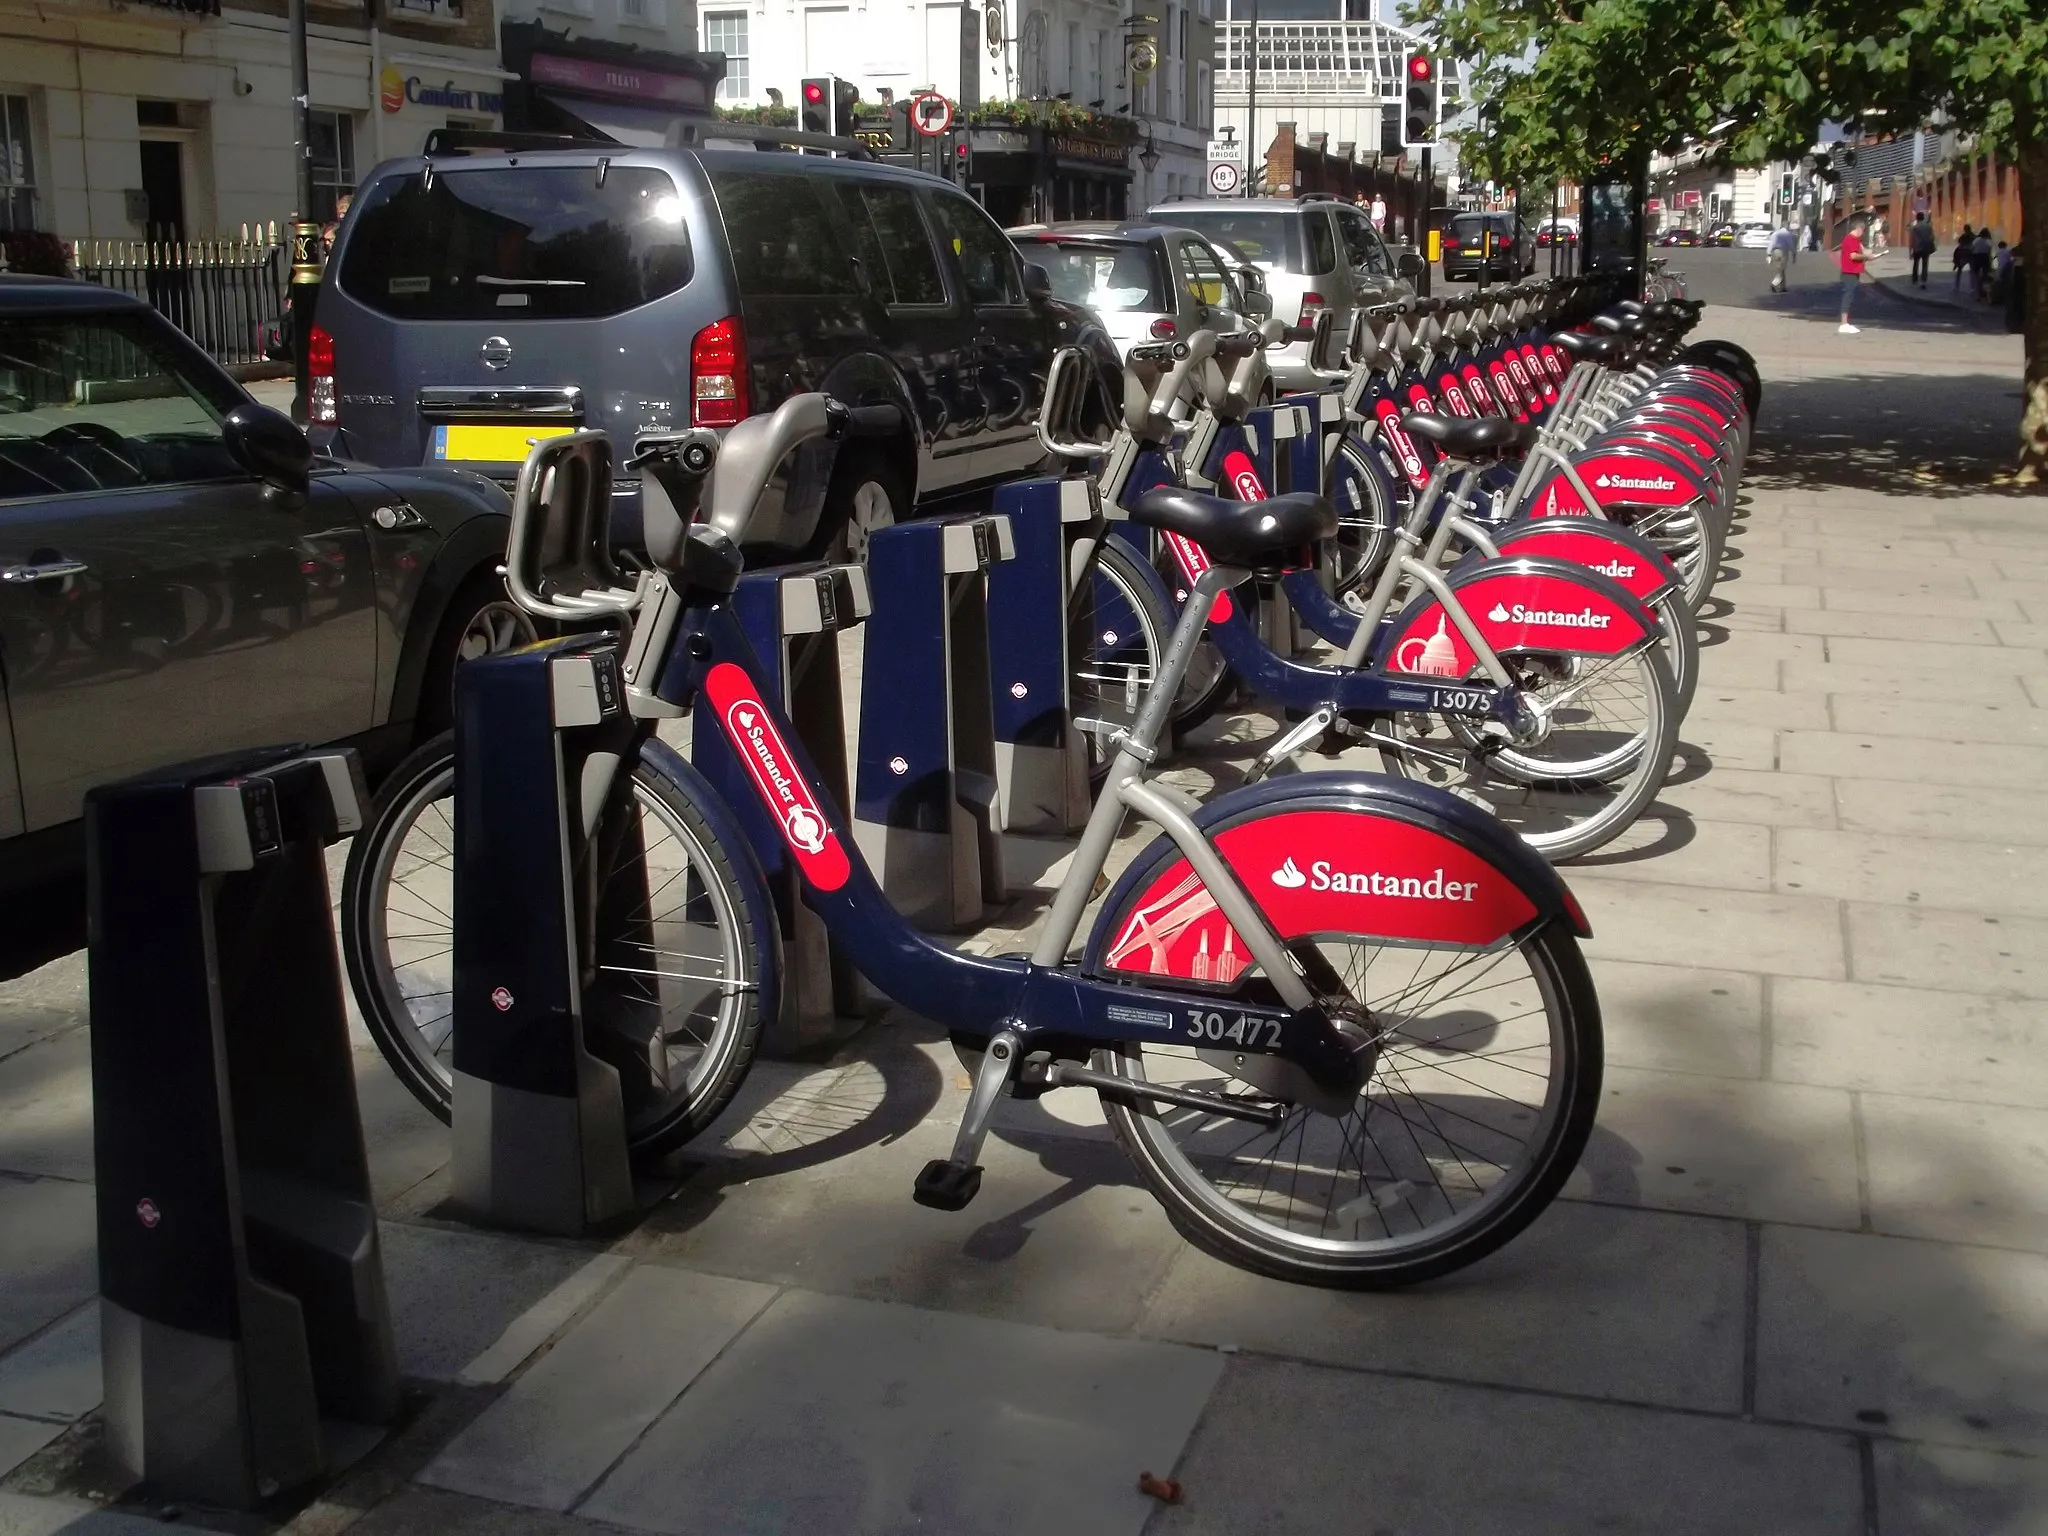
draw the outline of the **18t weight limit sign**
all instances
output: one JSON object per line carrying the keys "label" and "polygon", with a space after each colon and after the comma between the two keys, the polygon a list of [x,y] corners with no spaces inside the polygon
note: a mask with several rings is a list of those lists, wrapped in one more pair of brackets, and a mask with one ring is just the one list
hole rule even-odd
{"label": "18t weight limit sign", "polygon": [[1211,190],[1220,195],[1228,195],[1238,190],[1242,178],[1238,164],[1230,161],[1215,161],[1208,168],[1208,183]]}

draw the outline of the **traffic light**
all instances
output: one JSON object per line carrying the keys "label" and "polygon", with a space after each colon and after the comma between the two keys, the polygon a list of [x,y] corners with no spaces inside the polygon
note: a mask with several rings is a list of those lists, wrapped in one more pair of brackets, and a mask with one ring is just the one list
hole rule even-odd
{"label": "traffic light", "polygon": [[806,132],[844,136],[853,133],[859,94],[858,86],[849,81],[830,75],[801,80],[800,128]]}
{"label": "traffic light", "polygon": [[1389,156],[1397,156],[1402,153],[1403,147],[1401,132],[1402,108],[1395,103],[1385,103],[1382,110],[1380,153]]}
{"label": "traffic light", "polygon": [[827,76],[802,79],[800,91],[800,127],[803,132],[829,134],[832,130],[834,77]]}
{"label": "traffic light", "polygon": [[1440,84],[1437,66],[1432,56],[1417,50],[1407,55],[1404,72],[1405,96],[1403,111],[1403,142],[1409,150],[1435,147],[1440,115]]}

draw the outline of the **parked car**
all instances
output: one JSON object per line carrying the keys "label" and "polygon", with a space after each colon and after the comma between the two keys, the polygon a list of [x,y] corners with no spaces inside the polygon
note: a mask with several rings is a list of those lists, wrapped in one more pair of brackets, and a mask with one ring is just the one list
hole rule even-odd
{"label": "parked car", "polygon": [[1656,245],[1671,247],[1696,247],[1706,243],[1699,232],[1689,228],[1680,227],[1662,232],[1656,239]]}
{"label": "parked car", "polygon": [[1774,232],[1773,225],[1758,222],[1742,225],[1735,242],[1738,248],[1747,249],[1768,249]]}
{"label": "parked car", "polygon": [[1548,247],[1554,244],[1568,246],[1577,244],[1579,237],[1576,221],[1564,218],[1547,220],[1536,230],[1536,246]]}
{"label": "parked car", "polygon": [[[326,272],[313,348],[318,441],[377,464],[462,463],[507,482],[535,440],[580,428],[606,429],[623,446],[643,432],[726,427],[802,391],[825,390],[854,404],[897,404],[906,425],[897,439],[806,447],[779,473],[755,530],[774,552],[861,554],[869,533],[926,505],[1031,471],[1043,456],[1033,429],[1051,356],[1066,343],[1090,349],[1102,370],[1104,416],[1121,390],[1117,349],[1085,311],[1059,301],[977,204],[946,181],[879,162],[758,151],[742,141],[719,148],[638,149],[612,143],[436,155],[386,162],[359,187]],[[613,527],[629,543],[637,536],[638,483],[621,463]]]}
{"label": "parked car", "polygon": [[379,470],[315,456],[300,428],[258,403],[201,350],[141,300],[84,282],[13,276],[0,278],[0,688],[0,888],[12,893],[79,875],[82,799],[91,786],[175,762],[262,744],[351,742],[374,770],[448,722],[452,675],[459,660],[534,637],[498,577],[510,506],[488,479],[442,468]]}
{"label": "parked car", "polygon": [[1248,327],[1240,284],[1241,258],[1220,252],[1198,232],[1159,224],[1079,221],[1020,228],[1009,232],[1025,259],[1046,269],[1055,295],[1095,313],[1121,352],[1141,343],[1176,339],[1202,327],[1231,333]]}
{"label": "parked car", "polygon": [[[1271,198],[1183,200],[1154,206],[1147,213],[1154,221],[1195,230],[1219,248],[1234,249],[1263,272],[1275,316],[1291,325],[1308,325],[1325,309],[1333,311],[1333,324],[1347,329],[1355,308],[1412,296],[1421,262],[1412,255],[1396,260],[1363,210],[1323,194],[1297,199]],[[1283,392],[1317,387],[1308,363],[1309,343],[1297,341],[1269,353],[1275,387]]]}
{"label": "parked car", "polygon": [[1729,247],[1734,244],[1736,235],[1735,225],[1722,223],[1711,230],[1704,243],[1718,247]]}
{"label": "parked car", "polygon": [[1513,213],[1468,213],[1456,215],[1445,230],[1442,243],[1445,280],[1478,280],[1482,274],[1489,279],[1512,281],[1533,272],[1535,241],[1527,226]]}

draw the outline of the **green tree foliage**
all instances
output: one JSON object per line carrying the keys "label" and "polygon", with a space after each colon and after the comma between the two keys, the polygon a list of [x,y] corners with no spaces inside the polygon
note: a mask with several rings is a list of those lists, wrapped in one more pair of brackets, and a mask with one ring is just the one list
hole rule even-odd
{"label": "green tree foliage", "polygon": [[1872,0],[1411,0],[1410,17],[1453,55],[1481,60],[1470,94],[1493,108],[1461,145],[1461,154],[1496,180],[1527,182],[1592,176],[1610,159],[1712,139],[1735,165],[1805,154],[1825,120],[1907,133],[1937,116],[1960,132],[1981,134],[2019,167],[2027,262],[2027,402],[2021,465],[2028,476],[2048,475],[2048,4],[2041,0],[1965,0],[1904,4]]}

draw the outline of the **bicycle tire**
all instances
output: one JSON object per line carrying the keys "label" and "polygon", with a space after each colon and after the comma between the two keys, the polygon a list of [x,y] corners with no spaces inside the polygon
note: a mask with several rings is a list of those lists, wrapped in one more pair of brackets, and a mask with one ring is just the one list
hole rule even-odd
{"label": "bicycle tire", "polygon": [[[760,876],[742,878],[732,854],[696,801],[700,792],[670,774],[653,754],[642,754],[632,766],[630,784],[636,807],[664,819],[687,863],[668,882],[681,885],[682,908],[712,915],[724,931],[725,971],[712,989],[731,998],[684,1076],[682,1091],[664,1098],[629,1091],[627,1136],[634,1153],[660,1153],[681,1145],[709,1125],[727,1105],[752,1064],[764,1022],[762,981],[780,973],[777,933]],[[345,971],[369,1032],[397,1077],[423,1106],[446,1123],[452,1116],[452,1076],[442,1063],[428,1028],[449,1021],[445,1013],[423,1020],[410,1005],[447,993],[406,992],[393,959],[393,944],[433,946],[443,941],[436,920],[452,920],[452,901],[410,891],[397,915],[421,926],[393,935],[391,881],[423,812],[453,793],[453,735],[444,733],[416,749],[388,778],[369,824],[352,840],[343,880],[340,927]],[[642,971],[653,980],[620,982],[656,991],[707,978]],[[702,926],[689,917],[657,916],[651,911],[637,921],[649,929]],[[627,968],[605,962],[607,947],[640,940],[601,934],[597,970],[617,976]],[[672,1067],[673,1016],[660,996],[664,1068]],[[437,863],[423,848],[415,851],[425,876]],[[422,958],[405,962],[407,971],[436,957],[430,946]],[[638,863],[650,863],[644,833]],[[452,839],[444,848],[452,874]]]}
{"label": "bicycle tire", "polygon": [[1085,628],[1076,621],[1070,663],[1070,697],[1074,716],[1107,722],[1102,728],[1085,731],[1091,785],[1101,785],[1115,756],[1107,744],[1115,727],[1132,725],[1162,661],[1173,629],[1173,614],[1137,557],[1111,539],[1100,540],[1087,577],[1090,608]]}
{"label": "bicycle tire", "polygon": [[[1352,1242],[1281,1230],[1271,1213],[1303,1203],[1300,1166],[1282,1199],[1263,1184],[1249,1211],[1218,1183],[1252,1141],[1231,1148],[1219,1137],[1191,1156],[1175,1135],[1193,1143],[1210,1120],[1243,1137],[1246,1123],[1107,1094],[1100,1099],[1114,1136],[1184,1239],[1235,1266],[1294,1283],[1353,1290],[1389,1289],[1432,1279],[1475,1262],[1510,1241],[1544,1210],[1569,1178],[1590,1134],[1599,1102],[1604,1056],[1597,996],[1575,936],[1556,918],[1493,954],[1526,955],[1557,1069],[1547,1081],[1527,1163],[1479,1198],[1469,1215],[1438,1231],[1420,1230],[1410,1242],[1396,1240],[1388,1210],[1401,1201],[1419,1216],[1415,1195],[1431,1206],[1429,1190],[1402,1190],[1395,1161],[1373,1129],[1373,1090],[1386,1085],[1419,1101],[1402,1065],[1376,1070],[1353,1107],[1360,1133],[1354,1139],[1338,1118],[1293,1105],[1275,1140],[1274,1163],[1293,1135],[1304,1158],[1314,1137],[1326,1146],[1334,1124],[1339,1144],[1334,1172],[1313,1174],[1333,1186],[1324,1217],[1351,1221]],[[1429,1161],[1424,1142],[1449,1141],[1438,1122],[1408,1121],[1397,1108],[1379,1122],[1399,1155],[1398,1136],[1406,1135],[1416,1154],[1402,1165],[1411,1169]],[[1094,1053],[1096,1068],[1127,1078],[1144,1079],[1147,1044],[1128,1042]],[[1355,1149],[1358,1196],[1340,1207],[1333,1203],[1346,1149]],[[1385,1039],[1423,1040],[1439,1052],[1454,1035],[1409,1034],[1406,1022],[1382,1032]],[[1366,1166],[1368,1157],[1385,1163],[1390,1182],[1372,1188]],[[1354,1234],[1371,1219],[1380,1220],[1387,1237],[1368,1242]],[[1458,1181],[1447,1165],[1435,1188],[1448,1204],[1446,1177]],[[1449,1050],[1461,1067],[1488,1057]],[[1476,1034],[1469,998],[1459,1028]],[[1460,1075],[1419,1063],[1417,1077],[1435,1069],[1456,1080]],[[1525,1070],[1529,1052],[1521,1051],[1514,1070]],[[1496,980],[1490,1008],[1504,1001]],[[1407,1046],[1411,1060],[1426,1047]],[[1376,1023],[1392,1015],[1373,1010]]]}
{"label": "bicycle tire", "polygon": [[[1621,835],[1655,800],[1664,784],[1677,743],[1678,722],[1669,664],[1661,643],[1637,649],[1632,659],[1645,678],[1642,687],[1647,712],[1638,743],[1610,766],[1569,774],[1539,760],[1512,756],[1513,749],[1491,750],[1461,721],[1411,715],[1393,716],[1388,733],[1405,738],[1399,746],[1382,744],[1381,761],[1387,772],[1406,778],[1420,778],[1411,759],[1462,753],[1468,764],[1464,778],[1456,785],[1430,780],[1487,806],[1553,864],[1590,853]],[[1604,793],[1612,792],[1584,815],[1557,825],[1567,795]],[[1470,765],[1505,761],[1504,769],[1492,784],[1480,777],[1475,788]],[[1444,739],[1423,735],[1417,721],[1444,728]],[[1553,824],[1546,827],[1532,825],[1546,813]]]}
{"label": "bicycle tire", "polygon": [[1367,449],[1348,436],[1339,446],[1330,473],[1329,498],[1338,511],[1339,531],[1332,543],[1333,575],[1337,595],[1360,589],[1376,577],[1392,543],[1394,523],[1393,501]]}

